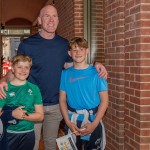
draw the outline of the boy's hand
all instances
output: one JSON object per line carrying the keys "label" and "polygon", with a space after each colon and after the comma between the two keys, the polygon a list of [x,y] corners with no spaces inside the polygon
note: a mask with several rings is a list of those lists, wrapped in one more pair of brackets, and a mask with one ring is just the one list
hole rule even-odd
{"label": "boy's hand", "polygon": [[21,107],[18,107],[12,111],[12,116],[17,119],[22,120],[25,118],[26,114],[24,114],[28,111],[21,109],[25,107],[23,106],[19,106]]}
{"label": "boy's hand", "polygon": [[1,110],[0,112],[0,116],[1,116],[3,112]]}
{"label": "boy's hand", "polygon": [[81,135],[80,134],[80,129],[76,126],[77,125],[71,122],[70,122],[67,124],[70,129],[72,132],[73,133],[77,136]]}
{"label": "boy's hand", "polygon": [[[95,130],[96,126],[94,123],[88,123],[86,124],[80,128],[80,132],[81,136],[83,136],[89,134],[90,134]],[[82,130],[83,128],[84,130]],[[84,128],[85,128],[86,129],[84,129]]]}
{"label": "boy's hand", "polygon": [[6,98],[6,94],[4,90],[4,89],[7,90],[8,90],[8,86],[7,82],[3,81],[0,81],[0,99]]}

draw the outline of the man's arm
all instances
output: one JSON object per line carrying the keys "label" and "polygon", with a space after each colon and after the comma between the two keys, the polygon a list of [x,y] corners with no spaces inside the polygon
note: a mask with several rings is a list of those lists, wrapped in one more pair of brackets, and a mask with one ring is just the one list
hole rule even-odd
{"label": "man's arm", "polygon": [[107,71],[103,64],[100,63],[95,61],[93,64],[93,65],[96,69],[98,73],[99,72],[98,76],[99,74],[99,77],[105,77],[103,78],[107,79],[108,75]]}
{"label": "man's arm", "polygon": [[73,123],[71,122],[68,116],[68,110],[66,100],[66,93],[64,91],[60,91],[59,99],[60,109],[63,117],[65,121],[65,122],[72,132],[79,131],[74,134],[79,135],[80,133],[79,134],[80,131],[78,127]]}
{"label": "man's arm", "polygon": [[0,99],[6,98],[6,94],[4,90],[4,89],[7,90],[8,90],[8,84],[6,84],[14,78],[14,76],[11,70],[9,70],[5,76],[0,80]]}
{"label": "man's arm", "polygon": [[[94,62],[93,65],[99,73],[99,75],[98,73],[99,77],[105,77],[103,78],[107,79],[108,75],[107,71],[103,64],[102,64],[98,62]],[[69,62],[71,63],[65,63],[64,68],[66,69],[72,66],[73,66],[73,62]]]}
{"label": "man's arm", "polygon": [[65,70],[66,69],[72,66],[73,66],[73,62],[66,62],[64,65]]}
{"label": "man's arm", "polygon": [[98,108],[98,111],[97,111],[95,120],[91,123],[86,124],[80,129],[86,128],[85,130],[81,131],[82,135],[84,135],[91,134],[95,129],[98,125],[102,119],[107,109],[109,100],[107,99],[109,99],[108,96],[108,91],[104,91],[99,93],[101,100],[101,102]]}

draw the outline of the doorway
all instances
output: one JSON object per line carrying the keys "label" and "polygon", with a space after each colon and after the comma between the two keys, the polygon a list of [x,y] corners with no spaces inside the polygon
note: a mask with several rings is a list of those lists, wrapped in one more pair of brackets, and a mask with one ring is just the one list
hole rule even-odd
{"label": "doorway", "polygon": [[21,41],[26,38],[30,35],[30,29],[4,29],[6,30],[1,30],[1,39],[0,37],[1,41],[1,61],[2,73],[1,73],[3,77],[6,73],[7,73],[10,68],[11,70],[11,62],[10,64],[12,57],[14,57],[17,53],[18,47]]}

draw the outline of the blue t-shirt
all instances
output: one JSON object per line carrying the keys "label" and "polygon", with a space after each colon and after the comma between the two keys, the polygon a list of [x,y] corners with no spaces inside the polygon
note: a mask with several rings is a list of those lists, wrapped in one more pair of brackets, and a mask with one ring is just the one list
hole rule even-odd
{"label": "blue t-shirt", "polygon": [[42,96],[43,101],[43,105],[53,105],[58,104],[59,100],[59,89],[61,73],[65,62],[70,62],[72,61],[68,54],[68,40],[65,39],[57,35],[52,39],[46,39],[42,38],[38,32],[37,34],[33,35],[26,39],[21,42],[18,49],[18,54],[25,54],[31,57],[33,62],[33,66],[32,66],[28,80],[32,83],[37,85],[40,89]]}
{"label": "blue t-shirt", "polygon": [[61,82],[60,86],[60,90],[65,91],[67,95],[67,102],[70,107],[76,109],[76,110],[87,109],[91,109],[96,107],[100,104],[101,100],[100,99],[99,92],[106,91],[108,90],[107,82],[105,79],[101,78],[98,77],[98,74],[95,68],[91,64],[88,68],[84,69],[76,69],[73,67],[71,67],[67,69],[62,71]]}

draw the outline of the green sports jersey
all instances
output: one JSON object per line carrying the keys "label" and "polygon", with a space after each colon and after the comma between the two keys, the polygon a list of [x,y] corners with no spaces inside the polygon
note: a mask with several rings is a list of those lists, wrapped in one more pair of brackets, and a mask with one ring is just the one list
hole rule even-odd
{"label": "green sports jersey", "polygon": [[[6,91],[6,95],[7,95],[5,99],[1,99],[0,102],[0,108],[3,108],[4,105],[9,106],[25,106],[24,110],[26,110],[28,114],[33,113],[34,111],[34,105],[42,105],[42,99],[41,94],[39,88],[35,85],[27,81],[24,85],[18,86],[16,86],[12,85],[9,81],[8,86],[8,91]],[[25,120],[19,120],[19,123],[16,125],[9,125],[9,127],[7,129],[8,132],[13,132],[15,133],[20,132],[18,133],[23,132],[21,133],[32,131],[34,128],[34,122]]]}

